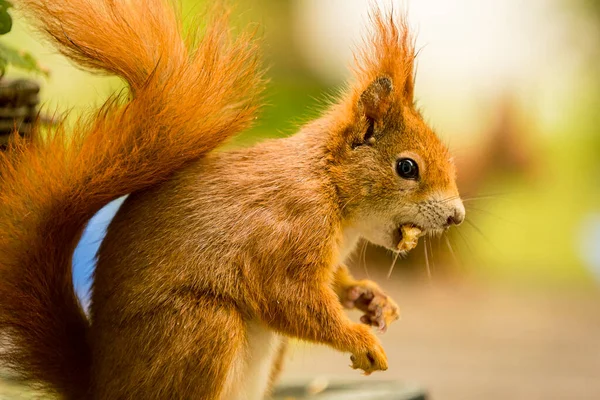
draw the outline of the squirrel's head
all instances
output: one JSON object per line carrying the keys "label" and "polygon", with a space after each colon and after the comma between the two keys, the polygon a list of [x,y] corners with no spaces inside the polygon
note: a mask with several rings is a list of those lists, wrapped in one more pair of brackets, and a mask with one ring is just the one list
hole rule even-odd
{"label": "squirrel's head", "polygon": [[373,34],[356,58],[355,82],[340,103],[333,107],[325,119],[328,132],[327,147],[331,155],[330,174],[338,193],[342,213],[347,223],[369,241],[395,250],[401,238],[400,227],[404,225],[414,225],[426,233],[438,234],[453,225],[460,224],[465,217],[465,210],[457,190],[455,166],[449,151],[428,125],[414,105],[414,44],[404,19],[397,20],[391,16],[385,17],[376,12],[372,18],[375,28]]}

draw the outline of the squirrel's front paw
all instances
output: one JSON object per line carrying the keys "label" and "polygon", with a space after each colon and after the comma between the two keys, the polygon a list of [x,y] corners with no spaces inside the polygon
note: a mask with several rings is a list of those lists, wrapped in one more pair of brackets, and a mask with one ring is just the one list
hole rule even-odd
{"label": "squirrel's front paw", "polygon": [[384,371],[388,369],[387,357],[383,348],[376,337],[370,332],[367,331],[363,333],[363,338],[368,339],[369,345],[365,348],[363,348],[359,351],[355,351],[351,357],[352,365],[350,366],[354,369],[359,369],[363,370],[365,375],[369,375],[375,371]]}
{"label": "squirrel's front paw", "polygon": [[372,326],[376,326],[381,332],[385,332],[389,324],[400,318],[399,308],[395,302],[381,290],[377,284],[368,280],[363,280],[357,282],[346,289],[345,296],[341,301],[343,306],[350,309],[357,308],[365,313],[361,318],[361,322]]}

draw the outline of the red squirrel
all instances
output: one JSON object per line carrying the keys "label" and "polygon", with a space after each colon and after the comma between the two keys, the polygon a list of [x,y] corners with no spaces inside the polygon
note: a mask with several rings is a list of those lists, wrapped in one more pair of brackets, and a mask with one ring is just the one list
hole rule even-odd
{"label": "red squirrel", "polygon": [[[111,98],[94,114],[43,133],[38,129],[30,139],[13,138],[8,150],[0,155],[0,336],[6,341],[0,361],[16,370],[25,379],[65,399],[264,399],[278,375],[288,337],[323,344],[351,355],[352,367],[367,374],[388,368],[387,357],[371,326],[384,329],[399,316],[397,305],[372,281],[356,281],[342,264],[361,237],[392,250],[404,249],[406,227],[424,234],[438,234],[464,219],[465,213],[456,185],[455,169],[451,155],[414,106],[414,42],[404,18],[373,10],[372,31],[357,55],[353,79],[334,105],[291,137],[266,141],[245,149],[214,151],[226,141],[249,126],[255,119],[265,81],[252,32],[232,36],[225,7],[216,5],[203,31],[184,35],[177,9],[168,0],[18,0],[17,5],[62,53],[84,68],[119,76],[127,82],[129,91]],[[130,194],[111,223],[98,254],[89,317],[84,312],[73,290],[71,264],[73,251],[88,220],[105,204],[125,194]],[[355,307],[365,312],[359,323],[349,320],[343,309]]]}

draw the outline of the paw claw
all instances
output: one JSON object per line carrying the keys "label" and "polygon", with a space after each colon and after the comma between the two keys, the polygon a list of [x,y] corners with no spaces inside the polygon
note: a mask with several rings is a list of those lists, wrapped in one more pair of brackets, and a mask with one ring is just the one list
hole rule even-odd
{"label": "paw claw", "polygon": [[367,280],[358,282],[356,285],[350,287],[346,292],[346,297],[342,302],[343,306],[350,309],[356,308],[366,313],[359,319],[363,323],[378,328],[380,332],[386,332],[388,325],[399,318],[399,313],[398,308],[394,301],[390,298],[373,282]]}
{"label": "paw claw", "polygon": [[387,358],[383,349],[379,343],[374,339],[370,346],[369,350],[359,352],[351,356],[352,363],[351,368],[362,370],[364,375],[369,375],[375,371],[382,371],[387,370]]}

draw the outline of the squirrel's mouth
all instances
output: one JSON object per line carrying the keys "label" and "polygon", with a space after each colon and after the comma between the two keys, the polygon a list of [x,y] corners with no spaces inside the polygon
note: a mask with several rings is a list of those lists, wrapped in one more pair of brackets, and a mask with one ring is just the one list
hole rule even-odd
{"label": "squirrel's mouth", "polygon": [[418,243],[418,239],[426,234],[426,230],[415,224],[409,223],[407,224],[403,224],[398,227],[395,232],[394,244],[396,242],[396,251],[404,252],[408,252],[416,247]]}

